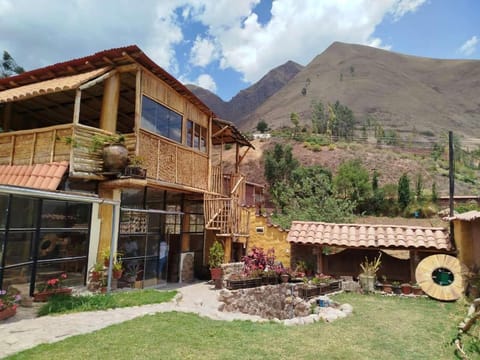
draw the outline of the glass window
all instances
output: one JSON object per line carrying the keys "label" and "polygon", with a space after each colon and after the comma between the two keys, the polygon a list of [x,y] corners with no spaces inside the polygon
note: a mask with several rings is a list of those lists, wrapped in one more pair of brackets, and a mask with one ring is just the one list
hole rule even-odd
{"label": "glass window", "polygon": [[17,197],[12,197],[11,210],[11,214],[21,214],[21,216],[10,216],[10,228],[31,228],[35,227],[38,207],[37,206],[39,200],[30,198],[22,197]]}
{"label": "glass window", "polygon": [[20,232],[14,231],[16,232],[10,232],[8,238],[5,255],[5,265],[12,265],[30,261],[32,258],[32,247],[34,235],[34,231],[23,232],[25,231]]}
{"label": "glass window", "polygon": [[6,224],[6,216],[8,208],[8,195],[2,194],[0,196],[0,228],[5,228]]}
{"label": "glass window", "polygon": [[89,223],[90,213],[90,204],[76,203],[69,202],[58,200],[44,200],[42,208],[42,219],[41,228],[61,228],[82,227],[87,228]]}
{"label": "glass window", "polygon": [[181,142],[182,128],[182,116],[175,112],[145,96],[142,97],[142,114],[141,127],[152,132],[162,135],[179,143]]}
{"label": "glass window", "polygon": [[207,151],[206,144],[206,139],[207,129],[197,124],[190,120],[187,120],[187,132],[186,145],[200,151],[205,152]]}

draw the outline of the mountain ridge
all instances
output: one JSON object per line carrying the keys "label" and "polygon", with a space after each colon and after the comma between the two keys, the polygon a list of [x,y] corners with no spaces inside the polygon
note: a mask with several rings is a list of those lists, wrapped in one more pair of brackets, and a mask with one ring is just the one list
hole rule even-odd
{"label": "mountain ridge", "polygon": [[[299,65],[278,83],[271,79],[279,75],[273,69],[258,82],[233,97],[232,101],[216,104],[197,90],[193,92],[216,112],[220,104],[225,107],[218,112],[225,115],[225,119],[235,122],[242,131],[253,131],[261,118],[273,129],[291,125],[290,115],[293,111],[298,114],[302,125],[310,125],[311,103],[318,100],[325,104],[337,101],[353,110],[359,127],[369,119],[381,124],[385,129],[391,129],[411,137],[420,137],[429,141],[448,130],[454,130],[465,137],[480,138],[480,129],[477,125],[480,120],[480,100],[477,95],[480,87],[480,60],[444,59],[435,59],[408,55],[361,45],[334,42],[304,67]],[[262,84],[273,83],[268,96],[262,92]],[[232,105],[242,110],[236,112],[231,109]]]}

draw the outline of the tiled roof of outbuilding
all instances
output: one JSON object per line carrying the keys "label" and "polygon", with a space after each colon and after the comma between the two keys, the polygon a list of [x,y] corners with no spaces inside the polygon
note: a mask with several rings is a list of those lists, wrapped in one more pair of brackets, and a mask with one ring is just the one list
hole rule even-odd
{"label": "tiled roof of outbuilding", "polygon": [[33,188],[41,190],[56,190],[61,182],[63,176],[67,170],[69,165],[67,161],[55,162],[46,164],[26,165],[0,165],[0,184],[7,185]]}
{"label": "tiled roof of outbuilding", "polygon": [[290,243],[324,245],[359,248],[400,248],[404,249],[419,248],[445,250],[451,250],[451,245],[448,229],[442,228],[435,228],[404,226],[373,225],[363,224],[341,224],[317,222],[294,221],[290,229],[287,239]]}

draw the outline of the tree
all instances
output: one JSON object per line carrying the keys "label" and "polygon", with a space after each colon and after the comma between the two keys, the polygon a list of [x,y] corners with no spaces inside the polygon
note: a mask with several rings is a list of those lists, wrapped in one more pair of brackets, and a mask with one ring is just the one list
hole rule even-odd
{"label": "tree", "polygon": [[310,167],[299,167],[294,170],[289,181],[277,183],[271,190],[272,199],[277,207],[282,212],[275,215],[275,221],[285,228],[289,228],[292,220],[315,221],[340,222],[346,221],[351,218],[354,203],[348,200],[344,200],[337,198],[332,185],[332,176],[329,170],[325,169],[320,166],[312,166]]}
{"label": "tree", "polygon": [[417,200],[417,201],[421,201],[423,197],[423,179],[421,174],[418,174],[417,176],[416,183],[416,187],[415,192]]}
{"label": "tree", "polygon": [[291,121],[294,126],[294,138],[296,138],[299,128],[299,117],[297,113],[291,113],[290,118]]}
{"label": "tree", "polygon": [[298,161],[294,158],[292,153],[292,149],[289,145],[283,146],[277,143],[274,147],[273,151],[271,150],[265,152],[265,160],[264,171],[265,177],[269,185],[272,187],[278,182],[289,181],[291,174],[299,165]]}
{"label": "tree", "polygon": [[398,202],[401,210],[403,210],[409,205],[410,201],[411,194],[410,193],[410,181],[408,176],[405,172],[400,178],[398,184]]}
{"label": "tree", "polygon": [[268,130],[268,125],[263,119],[259,121],[256,128],[259,132],[263,133]]}
{"label": "tree", "polygon": [[436,203],[438,200],[438,193],[436,188],[436,184],[434,181],[432,184],[431,195],[431,199],[432,203]]}
{"label": "tree", "polygon": [[16,74],[20,74],[24,72],[25,71],[23,67],[19,66],[12,57],[7,51],[4,51],[3,54],[2,61],[0,65],[0,78],[3,78],[11,76]]}
{"label": "tree", "polygon": [[311,117],[312,127],[312,132],[315,133],[325,133],[326,129],[326,121],[325,110],[324,106],[321,101],[315,102],[314,100],[312,103],[312,113]]}
{"label": "tree", "polygon": [[339,166],[337,174],[333,181],[336,190],[340,197],[351,200],[357,204],[357,210],[362,209],[371,194],[371,186],[369,180],[369,172],[364,168],[359,159],[355,159],[344,162]]}

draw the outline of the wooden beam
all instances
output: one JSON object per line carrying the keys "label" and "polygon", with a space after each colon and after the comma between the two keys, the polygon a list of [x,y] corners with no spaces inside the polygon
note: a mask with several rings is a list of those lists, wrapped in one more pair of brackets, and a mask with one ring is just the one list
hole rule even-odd
{"label": "wooden beam", "polygon": [[224,127],[212,135],[212,138],[214,138],[218,136],[223,133],[223,132],[229,128],[228,126],[224,126]]}
{"label": "wooden beam", "polygon": [[[141,127],[141,113],[142,91],[142,71],[138,68],[136,74],[135,98],[135,106],[134,127],[134,131],[137,135],[138,138],[139,131]],[[139,149],[139,145],[137,141],[137,145],[136,154],[138,154]]]}
{"label": "wooden beam", "polygon": [[112,71],[107,72],[100,76],[83,84],[79,87],[80,90],[84,90],[89,88],[99,83],[104,81],[118,73],[117,72],[116,70],[112,70]]}
{"label": "wooden beam", "polygon": [[240,164],[243,160],[246,155],[250,149],[250,147],[247,147],[245,152],[244,154],[239,156],[239,166]]}

